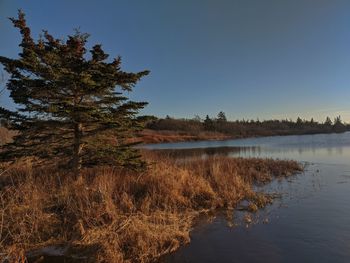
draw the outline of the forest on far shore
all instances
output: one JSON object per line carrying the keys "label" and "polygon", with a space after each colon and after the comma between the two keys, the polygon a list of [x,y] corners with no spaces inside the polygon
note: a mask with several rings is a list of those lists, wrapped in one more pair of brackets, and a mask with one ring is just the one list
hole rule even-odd
{"label": "forest on far shore", "polygon": [[168,116],[164,118],[154,118],[146,124],[146,128],[155,131],[170,131],[183,132],[195,135],[196,134],[206,132],[215,132],[225,134],[234,137],[248,137],[261,136],[284,135],[315,134],[320,133],[338,133],[350,130],[350,125],[343,122],[340,116],[338,116],[332,121],[330,117],[327,117],[324,122],[318,122],[313,119],[309,120],[301,119],[299,116],[296,121],[290,119],[278,120],[240,120],[231,121],[226,118],[225,113],[221,111],[215,118],[210,118],[208,115],[203,119],[197,116],[191,119],[179,119]]}

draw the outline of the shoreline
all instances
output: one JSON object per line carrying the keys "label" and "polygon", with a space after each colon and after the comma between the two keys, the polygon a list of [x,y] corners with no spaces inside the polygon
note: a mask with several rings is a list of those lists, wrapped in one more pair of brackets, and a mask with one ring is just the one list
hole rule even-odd
{"label": "shoreline", "polygon": [[220,133],[216,133],[212,135],[203,136],[199,135],[198,136],[194,135],[187,134],[183,135],[179,135],[178,132],[168,131],[153,131],[150,133],[147,129],[147,133],[140,133],[136,138],[132,139],[132,142],[139,142],[143,146],[148,145],[152,145],[170,143],[193,142],[216,141],[224,141],[245,139],[273,137],[286,136],[314,135],[325,134],[339,134],[343,133],[350,132],[349,130],[336,132],[336,131],[327,132],[323,131],[322,132],[304,133],[293,133],[266,135],[242,136],[241,137],[237,136],[233,136],[227,135]]}
{"label": "shoreline", "polygon": [[[277,178],[283,178],[302,172],[304,168],[295,161],[249,158],[212,157],[204,160],[200,158],[179,162],[148,151],[144,157],[151,165],[148,171],[142,174],[128,171],[116,171],[108,167],[86,170],[82,181],[77,181],[66,175],[44,176],[49,174],[50,170],[35,170],[25,164],[19,164],[1,178],[1,183],[7,191],[2,192],[5,206],[0,206],[0,210],[5,217],[4,233],[11,233],[8,239],[3,241],[3,250],[9,253],[9,257],[28,255],[28,251],[34,252],[46,247],[55,252],[52,246],[61,246],[66,253],[63,259],[79,255],[91,258],[91,262],[151,262],[169,253],[190,242],[190,232],[197,217],[205,211],[233,210],[241,201],[246,200],[248,213],[253,213],[271,203],[274,198],[265,193],[258,192],[252,187],[256,184],[267,184]],[[46,256],[39,253],[30,262]],[[18,250],[12,249],[14,244]],[[25,217],[26,224],[22,224]]]}

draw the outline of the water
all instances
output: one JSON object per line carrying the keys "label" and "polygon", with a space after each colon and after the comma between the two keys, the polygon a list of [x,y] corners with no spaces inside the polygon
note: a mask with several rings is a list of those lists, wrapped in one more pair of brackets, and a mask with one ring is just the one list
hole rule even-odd
{"label": "water", "polygon": [[164,258],[164,262],[350,262],[350,132],[340,134],[314,135],[271,137],[223,141],[197,142],[151,145],[145,147],[155,149],[168,149],[163,153],[183,156],[221,154],[232,156],[255,157],[269,157],[283,159],[292,159],[308,163],[306,171],[302,174],[282,180],[276,181],[264,187],[266,191],[282,193],[282,198],[276,200],[273,204],[255,214],[253,220],[258,223],[247,226],[241,223],[242,212],[234,211],[232,220],[238,224],[232,228],[224,216],[216,216],[211,222],[207,222],[207,218],[202,220],[191,233],[191,243],[181,248],[176,252]]}

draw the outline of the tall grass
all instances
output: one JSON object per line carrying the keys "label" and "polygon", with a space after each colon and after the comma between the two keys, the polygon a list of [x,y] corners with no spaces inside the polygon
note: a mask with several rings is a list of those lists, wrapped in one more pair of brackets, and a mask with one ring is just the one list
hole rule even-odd
{"label": "tall grass", "polygon": [[67,256],[83,257],[89,262],[150,262],[190,241],[189,233],[194,219],[200,212],[222,208],[233,208],[241,201],[245,199],[261,208],[270,201],[266,195],[253,191],[253,184],[268,182],[278,176],[287,176],[303,169],[294,161],[278,161],[267,159],[234,159],[226,157],[196,158],[187,161],[164,158],[158,154],[145,152],[145,157],[151,165],[143,174],[134,172],[103,167],[83,171],[83,179],[76,180],[69,174],[59,172],[52,168],[32,168],[30,162],[20,162],[11,166],[3,165],[0,180],[0,257],[5,258],[10,262],[20,262],[30,254],[36,259],[35,250],[47,246],[62,246]]}
{"label": "tall grass", "polygon": [[158,143],[177,142],[188,141],[211,140],[222,140],[229,139],[232,137],[219,132],[209,131],[199,131],[195,130],[189,131],[185,131],[163,130],[157,130],[145,129],[132,139],[132,141],[146,143]]}

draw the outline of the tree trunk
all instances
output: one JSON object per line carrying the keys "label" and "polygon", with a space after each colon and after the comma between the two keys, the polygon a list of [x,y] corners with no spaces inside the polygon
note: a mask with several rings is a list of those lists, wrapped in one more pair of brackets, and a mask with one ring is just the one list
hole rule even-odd
{"label": "tree trunk", "polygon": [[79,178],[80,176],[80,172],[82,165],[82,159],[81,155],[82,147],[83,146],[82,143],[81,138],[82,140],[82,124],[80,123],[76,123],[74,127],[74,141],[73,160],[73,169],[76,177]]}

